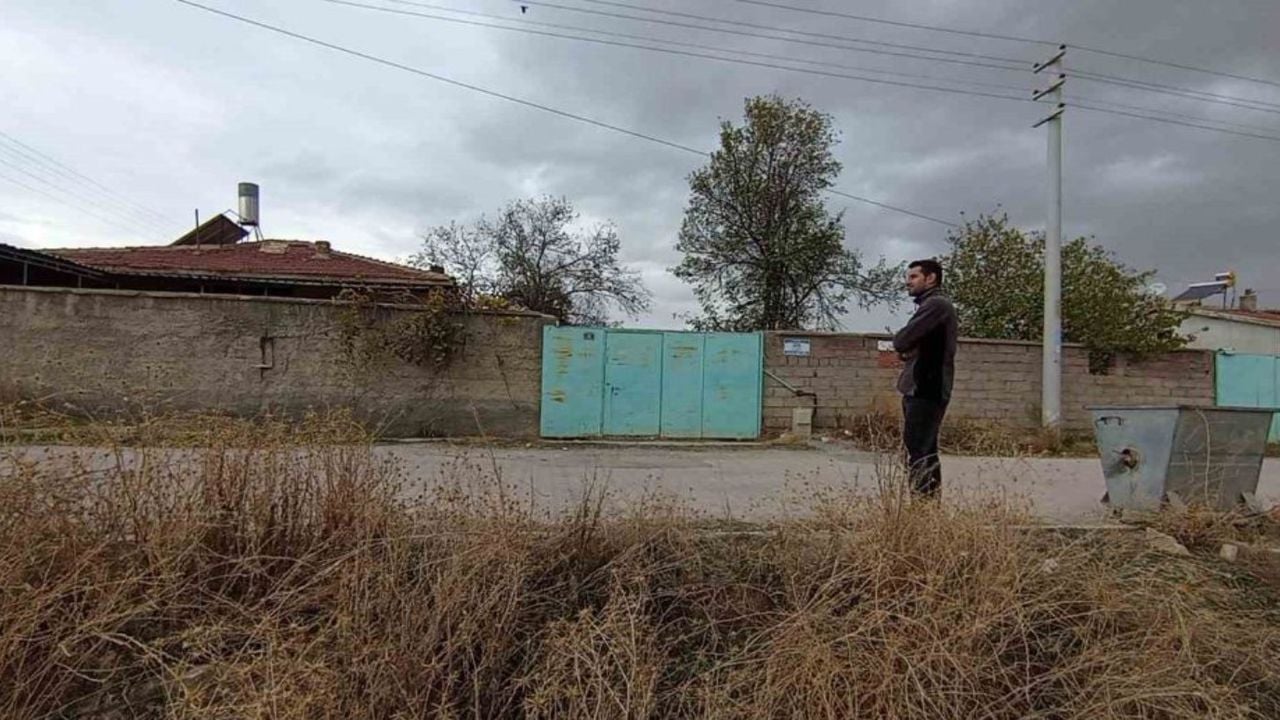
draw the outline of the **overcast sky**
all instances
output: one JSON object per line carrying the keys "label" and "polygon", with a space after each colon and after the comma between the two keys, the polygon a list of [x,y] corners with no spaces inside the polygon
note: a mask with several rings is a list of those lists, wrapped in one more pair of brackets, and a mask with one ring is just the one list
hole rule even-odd
{"label": "overcast sky", "polygon": [[[307,44],[166,0],[0,0],[0,143],[0,241],[30,247],[162,244],[190,228],[196,208],[203,218],[234,206],[237,181],[259,182],[266,236],[330,240],[339,249],[396,260],[415,251],[422,231],[435,224],[470,220],[514,198],[550,194],[569,197],[588,221],[613,220],[621,232],[624,260],[642,271],[655,296],[654,310],[635,324],[678,327],[673,314],[695,309],[690,291],[667,272],[687,196],[686,175],[700,163],[693,155]],[[769,93],[801,98],[833,116],[842,136],[840,190],[948,220],[1003,208],[1020,227],[1042,228],[1046,202],[1045,129],[1031,129],[1043,106],[718,62],[387,14],[312,0],[201,0],[208,4],[450,78],[700,149],[713,149],[720,119],[739,120],[744,97]],[[1092,235],[1131,265],[1156,268],[1170,289],[1234,268],[1268,305],[1280,303],[1280,143],[1079,110],[1069,110],[1065,125],[1064,233]],[[785,0],[789,4],[941,26],[1053,39],[1280,81],[1280,3],[1273,0],[920,0]],[[934,78],[875,77],[999,93],[1016,92],[961,84],[962,79],[1032,88],[1033,75],[608,18],[534,5],[525,14],[510,0],[428,0],[438,5],[540,22],[573,25]],[[1049,54],[1045,47],[823,17],[725,0],[625,0],[629,3],[790,29],[1035,61]],[[847,241],[869,257],[896,261],[943,250],[946,227],[834,196],[829,206],[846,211]],[[1072,51],[1068,67],[1280,104],[1279,87]],[[1262,128],[1246,131],[1280,136],[1280,115],[1072,79],[1067,93]],[[849,329],[879,330],[899,319],[883,311],[850,316]],[[10,137],[70,167],[46,173]],[[155,214],[122,215],[120,197]],[[637,14],[574,0],[558,4]],[[114,190],[108,198],[90,180]]]}

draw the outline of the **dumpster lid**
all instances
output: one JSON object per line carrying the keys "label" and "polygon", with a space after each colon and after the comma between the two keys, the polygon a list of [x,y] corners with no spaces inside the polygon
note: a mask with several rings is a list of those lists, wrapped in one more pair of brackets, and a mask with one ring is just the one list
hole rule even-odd
{"label": "dumpster lid", "polygon": [[1203,405],[1177,404],[1159,405],[1152,404],[1148,405],[1090,405],[1085,408],[1092,411],[1122,411],[1145,410],[1184,410],[1224,412],[1273,413],[1280,413],[1280,408],[1270,407],[1215,406]]}

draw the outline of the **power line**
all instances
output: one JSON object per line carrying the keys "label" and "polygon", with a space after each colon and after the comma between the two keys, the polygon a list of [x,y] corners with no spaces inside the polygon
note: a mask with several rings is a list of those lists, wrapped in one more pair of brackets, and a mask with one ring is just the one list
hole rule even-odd
{"label": "power line", "polygon": [[[565,5],[537,0],[526,0],[521,5],[545,7],[564,11],[714,32],[858,52],[863,52],[1010,71],[1025,72],[1029,63],[1013,58],[976,56],[1010,64],[918,55],[914,54],[840,45],[813,40],[805,40],[773,34],[763,34],[696,24]],[[935,53],[958,55],[969,55],[957,52],[855,39],[842,36],[833,36],[723,20],[673,11],[663,11],[601,0],[582,0],[584,1],[640,9],[646,12],[682,17],[691,17],[720,23],[778,31],[814,37],[836,39],[845,42],[858,42]]]}
{"label": "power line", "polygon": [[[655,47],[561,34],[515,27],[509,27],[403,10],[368,5],[350,0],[321,0],[328,3],[388,13],[505,30],[642,50],[769,68],[801,73],[958,94],[1025,102],[1035,102],[1031,98],[963,90],[939,86],[900,82],[868,77],[790,67],[779,65]],[[1258,139],[1273,140],[1278,138],[1251,132],[1238,132],[1216,127],[1184,122],[1169,121],[1165,118],[1114,111],[1118,114],[1164,122]],[[1165,113],[1158,109],[1095,100],[1098,102],[1132,110],[1176,116],[1176,113]],[[1232,124],[1195,116],[1181,116],[1191,120],[1199,120],[1228,125]],[[1108,112],[1104,107],[1077,105],[1083,109]],[[1255,130],[1267,130],[1251,126],[1243,126]]]}
{"label": "power line", "polygon": [[[704,157],[710,156],[706,152],[692,147],[601,121],[585,116],[502,93],[461,81],[315,38],[229,12],[203,5],[192,0],[174,0],[179,3],[334,51],[438,81],[577,121]],[[910,210],[833,189],[831,193],[951,227],[956,227],[953,223]]]}
{"label": "power line", "polygon": [[1114,85],[1156,93],[1186,98],[1206,102],[1236,107],[1263,112],[1280,113],[1280,104],[1222,95],[1162,84],[1128,79],[1116,76],[1079,70],[1071,70],[1072,77],[1094,82]]}
{"label": "power line", "polygon": [[[57,191],[73,198],[78,201],[86,203],[118,218],[122,221],[128,223],[136,223],[137,221],[122,213],[117,209],[105,205],[91,198],[86,197],[59,185],[1,157],[0,158],[0,165],[8,167]],[[131,231],[137,232],[138,228],[132,226]],[[154,227],[148,232],[156,232]]]}
{"label": "power line", "polygon": [[[189,6],[331,50],[500,99],[672,148],[706,157],[708,153],[692,147],[601,121],[585,116],[502,93],[332,43],[188,0],[174,0]],[[1157,117],[1117,111],[1094,106],[1075,105],[1084,109],[1127,116],[1266,140],[1280,140],[1275,137],[1236,132],[1225,129],[1187,123]],[[833,194],[951,227],[957,224],[917,212],[837,190],[828,189]]]}
{"label": "power line", "polygon": [[706,155],[701,150],[587,117],[488,89],[366,53],[295,32],[246,17],[188,0],[174,0],[180,3],[332,50],[459,87],[596,126],[695,154]]}
{"label": "power line", "polygon": [[122,225],[117,221],[104,217],[66,200],[17,180],[4,174],[0,174],[0,178],[29,191],[43,196],[61,204],[63,204],[98,220],[114,226],[121,229],[126,230],[132,234],[137,231],[133,228]]}
{"label": "power line", "polygon": [[[642,5],[611,0],[578,0],[581,2],[605,6],[622,8],[675,17],[714,22],[741,27],[785,32],[810,37],[862,43],[879,46],[928,52],[932,53],[999,61],[1022,65],[1027,63],[1021,59],[962,51],[939,49],[845,36],[782,28],[774,26],[727,19],[678,11],[662,10]],[[560,9],[566,8],[546,2],[524,2],[524,0],[512,0],[522,5],[538,5]]]}
{"label": "power line", "polygon": [[982,91],[960,89],[937,85],[929,85],[889,80],[864,76],[793,67],[757,61],[723,57],[701,53],[557,33],[546,31],[500,25],[369,5],[349,0],[321,0],[328,3],[400,15],[404,15],[455,23],[572,40],[604,45],[637,49],[681,56],[692,57],[807,74],[882,84],[954,94],[967,95],[1024,102],[1030,102],[1029,98]]}
{"label": "power line", "polygon": [[35,156],[38,161],[60,170],[64,174],[68,174],[94,186],[105,194],[113,196],[121,202],[133,207],[139,212],[149,214],[154,218],[167,223],[171,222],[169,218],[161,213],[133,201],[116,193],[108,187],[88,176],[8,134],[0,130],[0,137],[24,150],[28,153]]}
{"label": "power line", "polygon": [[[842,12],[823,10],[763,0],[732,0],[745,4],[789,10],[809,14],[850,19],[866,22],[983,38],[1047,45],[1057,45],[1058,43],[1043,39],[967,30],[941,26],[890,20]],[[1280,88],[1280,82],[1147,57],[1071,43],[1067,43],[1070,48],[1097,54],[1147,63],[1272,86]]]}
{"label": "power line", "polygon": [[839,196],[855,200],[863,203],[868,204],[929,221],[949,227],[956,228],[960,226],[958,224],[920,213],[855,195],[846,192],[828,188],[826,192]]}
{"label": "power line", "polygon": [[1208,69],[1189,65],[1139,56],[1086,46],[1071,44],[1072,48],[1103,55],[1160,65],[1185,70],[1220,76],[1233,79],[1280,87],[1280,82]]}
{"label": "power line", "polygon": [[1121,103],[1073,93],[1070,99],[1077,100],[1083,100],[1094,104],[1122,109],[1156,113],[1161,115],[1195,121],[1213,123],[1241,129],[1263,132],[1280,132],[1280,128],[1258,126],[1231,122],[1205,116],[1179,113],[1157,108]]}
{"label": "power line", "polygon": [[[1221,95],[1134,79],[1098,73],[1089,73],[1095,80],[1130,84],[1126,86],[1144,88],[1159,88],[1173,92],[1215,98],[1222,104],[1251,103],[1265,105],[1274,105],[1265,101]],[[720,32],[729,32],[722,29],[643,17],[561,5],[537,0],[511,0],[527,6],[541,6],[576,12],[648,22],[660,23]],[[856,48],[839,48],[847,50],[893,55],[1009,71],[1025,71],[1027,63],[1014,58],[978,55],[980,57],[1018,63],[1022,67],[1012,67],[991,63],[945,58],[930,58],[904,53],[894,53],[887,51],[875,51]],[[609,0],[579,0],[583,2],[641,10],[649,13],[679,17],[689,17],[723,23],[768,29],[775,29],[768,26],[727,20],[681,12],[663,10]],[[826,44],[775,36],[765,36],[770,39],[820,45]],[[819,33],[809,33],[793,30],[783,30],[791,33],[821,37],[841,38],[843,36],[829,36]],[[955,54],[951,51],[936,50],[917,46],[903,46],[913,49],[928,52]],[[1249,105],[1237,105],[1249,109],[1260,109]],[[761,37],[748,32],[747,36]]]}
{"label": "power line", "polygon": [[1208,130],[1240,136],[1266,140],[1280,142],[1280,135],[1265,135],[1256,133],[1239,131],[1193,123],[1159,116],[1142,114],[1112,109],[1069,101],[1068,106],[1092,111],[1108,113],[1169,124]]}
{"label": "power line", "polygon": [[589,27],[511,18],[507,16],[459,9],[410,0],[383,0],[390,3],[423,8],[526,25],[574,31],[703,50],[711,52],[718,52],[839,69],[878,73],[893,76],[935,80],[943,80],[977,86],[1026,92],[1028,87],[1006,83],[994,83],[953,76],[941,76],[934,74],[908,73],[861,66],[842,64],[778,54],[756,52],[726,47],[679,41],[653,36],[622,33]]}
{"label": "power line", "polygon": [[167,234],[166,230],[148,218],[139,216],[121,204],[112,202],[110,198],[100,199],[78,194],[79,187],[74,192],[38,173],[46,173],[60,181],[67,181],[64,177],[52,172],[45,166],[38,164],[32,164],[28,157],[17,152],[10,147],[0,143],[0,149],[9,155],[0,155],[0,164],[10,168],[53,189],[76,198],[78,201],[90,204],[127,222],[145,224],[150,232],[161,234]]}
{"label": "power line", "polygon": [[1060,43],[1041,39],[967,30],[900,21],[889,20],[834,11],[830,11],[791,5],[763,0],[733,0],[741,3],[825,16],[838,17],[873,23],[975,37],[1055,46]]}
{"label": "power line", "polygon": [[[132,223],[142,223],[160,235],[169,235],[170,229],[111,193],[96,190],[93,186],[82,181],[75,175],[32,154],[0,142],[0,150],[7,154],[12,160],[23,164],[28,168],[66,182],[89,193],[90,197],[81,199],[105,210],[116,214]],[[10,164],[8,165],[38,180],[66,192],[68,191],[48,181],[44,178]]]}

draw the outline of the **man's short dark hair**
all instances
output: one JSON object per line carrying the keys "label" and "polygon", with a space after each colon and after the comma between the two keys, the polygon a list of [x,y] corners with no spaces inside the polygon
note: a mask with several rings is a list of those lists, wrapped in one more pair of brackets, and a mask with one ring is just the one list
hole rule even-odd
{"label": "man's short dark hair", "polygon": [[936,276],[937,280],[937,286],[943,286],[943,269],[941,264],[935,259],[925,259],[913,261],[909,264],[908,269],[919,268],[923,274],[927,276],[931,274]]}

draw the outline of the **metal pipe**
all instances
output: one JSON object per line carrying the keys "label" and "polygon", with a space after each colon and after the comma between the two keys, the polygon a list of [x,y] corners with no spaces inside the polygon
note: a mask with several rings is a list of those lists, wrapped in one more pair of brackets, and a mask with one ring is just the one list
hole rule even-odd
{"label": "metal pipe", "polygon": [[797,397],[809,397],[813,398],[814,406],[817,406],[818,397],[816,393],[799,389],[789,383],[768,370],[763,370],[764,374],[790,391]]}

